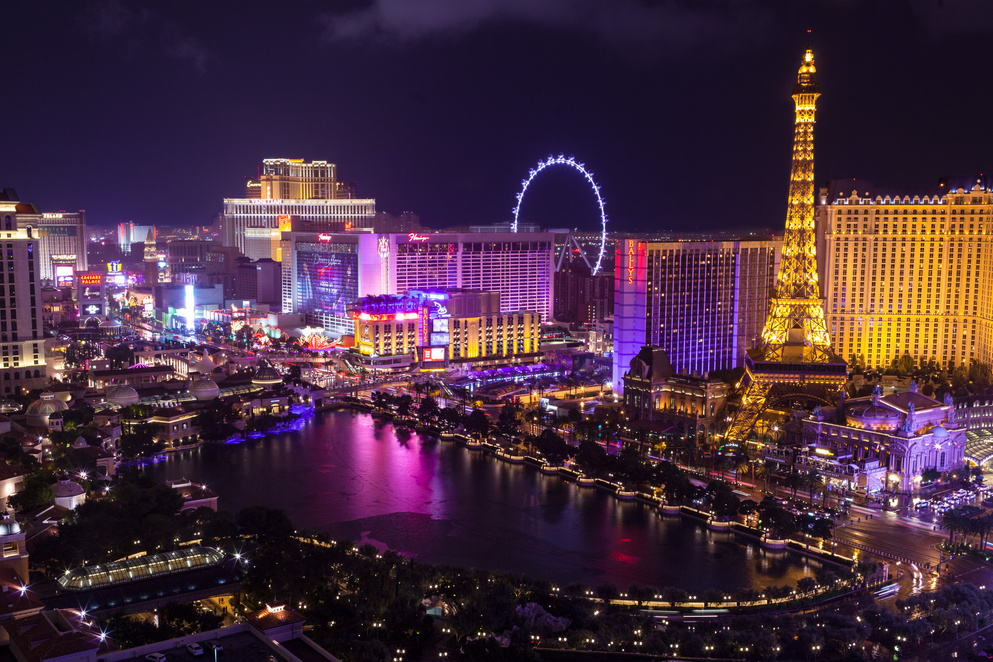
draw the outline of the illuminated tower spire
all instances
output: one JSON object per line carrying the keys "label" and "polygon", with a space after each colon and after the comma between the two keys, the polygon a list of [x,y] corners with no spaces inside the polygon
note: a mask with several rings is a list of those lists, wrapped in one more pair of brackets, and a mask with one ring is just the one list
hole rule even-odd
{"label": "illuminated tower spire", "polygon": [[[822,362],[832,359],[817,278],[816,249],[814,221],[814,131],[816,102],[821,90],[815,81],[814,53],[808,49],[805,53],[792,94],[795,104],[795,132],[786,224],[776,295],[770,302],[769,314],[762,335],[766,360],[779,361],[799,358],[805,361]],[[794,354],[788,358],[784,353]]]}
{"label": "illuminated tower spire", "polygon": [[846,380],[846,363],[832,352],[818,285],[814,216],[813,145],[816,103],[821,90],[815,81],[814,53],[808,49],[804,55],[792,95],[795,105],[795,128],[792,165],[784,239],[776,292],[770,301],[768,317],[761,336],[761,346],[749,354],[746,364],[749,386],[743,398],[742,406],[726,435],[730,439],[746,439],[758,417],[772,399],[783,397],[824,400],[812,393],[837,390]]}

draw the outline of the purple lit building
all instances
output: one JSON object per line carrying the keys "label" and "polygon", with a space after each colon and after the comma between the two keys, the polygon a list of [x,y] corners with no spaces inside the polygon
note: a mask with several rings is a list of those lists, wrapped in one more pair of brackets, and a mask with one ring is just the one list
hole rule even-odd
{"label": "purple lit building", "polygon": [[320,232],[298,231],[283,231],[281,240],[283,311],[307,314],[308,323],[319,325],[333,335],[350,335],[354,326],[347,310],[360,297],[429,289],[460,289],[499,292],[501,312],[530,311],[539,314],[542,321],[550,318],[553,304],[554,238],[550,233],[422,233]]}
{"label": "purple lit building", "polygon": [[615,391],[623,394],[623,377],[636,355],[646,346],[663,348],[677,373],[700,374],[734,368],[742,364],[745,352],[758,342],[767,314],[769,298],[774,288],[782,244],[781,240],[646,242],[629,239],[618,242],[615,268],[613,385]]}

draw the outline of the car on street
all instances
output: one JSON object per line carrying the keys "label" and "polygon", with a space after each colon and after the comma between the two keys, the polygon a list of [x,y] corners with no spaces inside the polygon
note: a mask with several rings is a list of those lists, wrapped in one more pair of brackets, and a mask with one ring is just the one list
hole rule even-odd
{"label": "car on street", "polygon": [[196,657],[202,656],[204,652],[202,647],[198,643],[193,642],[186,644],[185,648],[188,653],[193,656]]}
{"label": "car on street", "polygon": [[144,659],[148,662],[166,662],[167,658],[164,654],[156,652],[145,655]]}

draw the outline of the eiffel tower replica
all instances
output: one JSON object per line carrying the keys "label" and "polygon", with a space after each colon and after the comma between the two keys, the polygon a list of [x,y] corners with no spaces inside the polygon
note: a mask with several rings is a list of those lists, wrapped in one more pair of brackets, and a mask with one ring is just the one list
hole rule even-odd
{"label": "eiffel tower replica", "polygon": [[818,284],[814,211],[814,183],[813,138],[816,102],[820,94],[820,87],[815,81],[814,53],[809,49],[805,52],[792,95],[796,108],[795,131],[787,215],[782,253],[775,293],[770,300],[768,317],[762,332],[760,345],[749,351],[745,361],[747,385],[740,408],[725,435],[726,440],[746,441],[764,410],[776,402],[829,402],[847,381],[847,363],[832,351]]}

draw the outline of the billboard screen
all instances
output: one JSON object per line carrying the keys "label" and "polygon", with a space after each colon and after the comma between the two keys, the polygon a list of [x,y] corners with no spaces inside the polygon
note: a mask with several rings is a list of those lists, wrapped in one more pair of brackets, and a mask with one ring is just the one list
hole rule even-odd
{"label": "billboard screen", "polygon": [[103,308],[101,304],[89,303],[91,304],[82,304],[82,311],[85,315],[92,316],[99,316],[102,314]]}
{"label": "billboard screen", "polygon": [[422,363],[445,361],[446,347],[424,347],[422,350]]}
{"label": "billboard screen", "polygon": [[447,332],[443,333],[430,333],[430,344],[435,346],[442,345],[447,346],[450,341],[450,335]]}
{"label": "billboard screen", "polygon": [[63,287],[72,286],[74,283],[74,267],[71,265],[55,265],[55,278],[57,287]]}
{"label": "billboard screen", "polygon": [[347,308],[358,299],[358,254],[352,251],[326,251],[316,250],[307,252],[300,250],[297,255],[297,283],[298,309],[310,313],[321,313],[344,317],[348,316]]}

